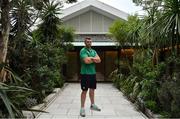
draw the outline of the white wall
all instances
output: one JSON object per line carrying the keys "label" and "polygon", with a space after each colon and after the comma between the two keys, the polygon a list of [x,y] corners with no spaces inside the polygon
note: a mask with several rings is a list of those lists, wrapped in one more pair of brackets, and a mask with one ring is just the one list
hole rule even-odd
{"label": "white wall", "polygon": [[65,25],[73,27],[76,31],[77,34],[106,34],[108,31],[109,27],[112,23],[114,20],[105,16],[102,15],[93,11],[89,11],[85,13],[75,17],[67,21],[64,21]]}

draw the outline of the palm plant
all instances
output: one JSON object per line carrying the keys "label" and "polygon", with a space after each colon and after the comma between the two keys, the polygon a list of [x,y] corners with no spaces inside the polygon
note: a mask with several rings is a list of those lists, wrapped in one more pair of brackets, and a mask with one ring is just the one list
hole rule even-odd
{"label": "palm plant", "polygon": [[29,35],[30,31],[30,28],[35,22],[38,17],[39,13],[39,11],[36,11],[36,9],[27,3],[29,2],[24,0],[20,0],[12,5],[14,5],[14,6],[12,10],[11,11],[11,26],[12,24],[11,33],[13,37],[15,37],[14,39],[22,38],[23,34],[28,35]]}
{"label": "palm plant", "polygon": [[67,50],[73,46],[71,43],[72,42],[73,42],[75,34],[74,33],[75,30],[74,29],[70,27],[60,26],[60,28],[58,29],[60,29],[58,38],[60,38],[60,46],[63,47],[65,51],[69,51]]}
{"label": "palm plant", "polygon": [[9,79],[8,82],[8,84],[0,82],[0,103],[2,115],[1,113],[0,116],[2,118],[10,117],[11,118],[19,117],[23,117],[22,111],[23,109],[27,110],[27,108],[26,107],[22,108],[22,106],[24,103],[24,99],[33,93],[35,93],[36,92],[28,88],[28,86],[13,72],[6,66],[2,64],[0,68],[4,68],[4,71],[5,69],[7,73],[8,71],[8,75],[7,75]]}
{"label": "palm plant", "polygon": [[156,20],[152,26],[153,29],[161,29],[160,31],[160,35],[165,36],[169,39],[168,41],[164,41],[164,44],[169,44],[168,46],[172,47],[172,51],[175,51],[175,47],[178,46],[179,48],[179,42],[180,44],[179,40],[180,30],[180,1],[178,0],[165,0],[162,2],[164,3],[160,5],[162,13],[160,17]]}
{"label": "palm plant", "polygon": [[[38,65],[36,65],[36,68],[32,68],[33,72],[30,71],[34,78],[33,77],[34,82],[37,81],[39,82],[35,84],[38,89],[42,96],[40,97],[43,97],[48,93],[56,86],[62,86],[63,82],[62,76],[61,74],[62,64],[66,62],[66,58],[65,53],[67,46],[63,43],[71,40],[72,42],[73,38],[73,34],[72,36],[73,31],[71,29],[63,28],[61,26],[61,20],[57,17],[60,13],[61,7],[61,3],[59,2],[52,1],[44,4],[41,15],[41,23],[37,26],[39,26],[38,29],[33,32],[33,37],[38,43],[36,47],[40,53],[38,57]],[[61,85],[56,85],[59,84]]]}
{"label": "palm plant", "polygon": [[[11,24],[12,28],[10,32],[11,34],[9,45],[8,55],[9,63],[10,67],[17,72],[19,76],[22,76],[27,67],[28,67],[27,60],[25,57],[27,53],[28,47],[32,39],[31,36],[31,32],[30,28],[34,23],[38,17],[39,10],[38,12],[33,6],[32,8],[31,3],[28,2],[30,1],[24,0],[20,0],[18,1],[13,3],[13,7],[10,13],[11,19]],[[25,62],[27,63],[24,63]]]}
{"label": "palm plant", "polygon": [[[10,118],[21,117],[23,117],[22,110],[23,110],[22,105],[25,103],[22,103],[24,98],[25,99],[29,95],[33,92],[33,91],[28,88],[23,87],[19,86],[8,85],[4,83],[1,83],[0,81],[0,100],[2,100],[2,102],[0,103],[2,111],[1,109],[2,113],[3,111],[4,116],[2,115],[0,115],[1,118],[5,116],[6,117],[10,116]],[[26,109],[25,106],[24,109]],[[12,96],[13,94],[13,98]]]}
{"label": "palm plant", "polygon": [[[14,6],[14,4],[15,4],[19,1],[13,0],[1,0],[0,8],[1,14],[1,22],[0,20],[1,28],[1,33],[2,31],[1,35],[2,33],[0,40],[1,38],[0,45],[1,43],[0,47],[1,45],[0,50],[0,63],[4,63],[6,62],[7,52],[8,50],[9,36],[11,28],[11,27],[10,23],[11,24],[10,20],[11,20],[10,16],[10,12]],[[0,72],[1,72],[0,77],[5,77],[5,73],[6,74],[3,69]],[[35,1],[34,3],[44,2],[41,0],[36,0],[38,1],[33,0],[31,1]],[[32,2],[28,2],[29,5]],[[32,3],[31,6],[33,6]]]}
{"label": "palm plant", "polygon": [[[118,42],[122,50],[127,46],[132,47],[139,47],[139,44],[141,40],[141,30],[143,25],[141,20],[139,19],[137,15],[133,15],[135,16],[129,16],[127,21],[123,21],[121,20],[115,21],[112,25],[109,30],[111,34],[110,34],[113,38],[114,39]],[[128,61],[128,59],[126,56],[126,60]],[[129,67],[130,69],[130,64]],[[129,62],[128,63],[129,65]]]}
{"label": "palm plant", "polygon": [[[118,42],[117,46],[119,51],[119,54],[120,52],[121,54],[121,49],[123,50],[125,43],[128,43],[126,42],[127,38],[127,32],[128,34],[127,29],[127,23],[125,22],[128,22],[120,19],[116,21],[110,26],[109,30],[110,34],[109,34],[112,38],[114,40]],[[120,61],[118,61],[118,72],[120,72]],[[120,54],[118,55],[118,59],[120,59]]]}
{"label": "palm plant", "polygon": [[158,27],[154,27],[155,22],[159,20],[159,19],[162,15],[162,7],[161,5],[163,4],[162,0],[148,0],[150,1],[142,0],[134,0],[135,3],[144,7],[142,8],[147,12],[147,16],[145,16],[143,20],[144,24],[142,25],[145,27],[141,27],[144,29],[141,29],[141,44],[145,47],[147,47],[153,51],[152,63],[155,64],[157,64],[159,60],[158,58],[160,49],[161,49],[161,52],[164,47],[165,47],[167,39],[166,35],[161,34],[162,28],[160,28],[159,25],[157,25]]}
{"label": "palm plant", "polygon": [[115,21],[112,25],[111,25],[109,29],[110,35],[111,37],[112,35],[113,39],[119,42],[119,45],[123,46],[127,39],[127,33],[128,33],[127,29],[127,25],[126,21],[120,20]]}
{"label": "palm plant", "polygon": [[41,17],[42,22],[39,26],[39,30],[37,31],[37,35],[39,39],[42,43],[48,42],[52,42],[58,39],[57,38],[57,37],[59,33],[59,25],[61,24],[61,20],[57,17],[62,13],[60,13],[62,5],[62,3],[60,2],[51,1],[51,2],[44,3],[44,6],[42,10]]}
{"label": "palm plant", "polygon": [[141,21],[138,17],[138,15],[133,15],[135,16],[129,16],[127,23],[128,27],[128,33],[127,38],[128,40],[131,44],[131,46],[136,45],[134,46],[139,46],[139,44],[141,40],[141,33],[140,35],[142,27],[143,23],[142,25],[142,19]]}
{"label": "palm plant", "polygon": [[[165,1],[158,0],[160,1],[154,0],[150,0],[148,4],[146,4],[144,8],[148,11],[148,15],[145,19],[146,26],[145,30],[146,34],[144,38],[145,40],[143,41],[145,45],[147,43],[150,47],[154,49],[153,54],[153,61],[155,65],[158,61],[159,51],[160,48],[162,52],[165,47],[171,47],[173,52],[171,53],[174,53],[175,49],[175,47],[177,47],[176,49],[179,50],[179,33],[180,35],[179,29],[180,23],[179,16],[180,12],[179,8],[180,6],[180,2],[177,0],[163,0]],[[142,0],[140,4],[144,3],[143,2],[143,0]]]}
{"label": "palm plant", "polygon": [[[178,40],[180,32],[179,28],[180,26],[179,18],[180,10],[179,11],[180,5],[180,1],[178,0],[148,0],[150,1],[142,0],[132,0],[139,5],[142,5],[147,12],[148,12],[149,22],[150,23],[147,28],[147,34],[151,34],[153,43],[155,43],[161,47],[165,45],[167,47],[172,47],[173,51],[177,45],[178,47],[179,41],[180,40]],[[151,20],[151,24],[150,22]]]}
{"label": "palm plant", "polygon": [[[14,6],[15,4],[16,6],[17,2],[19,2],[18,0],[0,0],[0,9],[1,15],[0,19],[1,18],[0,22],[1,30],[0,35],[1,33],[0,37],[1,41],[0,39],[0,63],[5,63],[6,61],[7,52],[8,50],[9,36],[11,28],[10,21],[10,12]],[[42,8],[43,2],[47,2],[50,0],[20,0],[26,3],[32,7],[34,7],[36,9],[40,10]],[[1,72],[0,77],[4,77],[5,73],[2,68]],[[65,0],[69,3],[76,2],[76,0]]]}

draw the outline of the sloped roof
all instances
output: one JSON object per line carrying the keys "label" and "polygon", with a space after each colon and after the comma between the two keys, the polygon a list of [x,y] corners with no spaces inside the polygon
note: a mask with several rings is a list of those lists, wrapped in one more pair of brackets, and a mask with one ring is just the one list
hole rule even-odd
{"label": "sloped roof", "polygon": [[68,8],[67,8],[62,11],[61,19],[65,21],[79,15],[91,10],[92,10],[103,15],[113,19],[120,19],[118,18],[125,20],[127,20],[127,18],[129,14],[122,11],[106,4],[101,2],[97,0],[85,0],[81,2]]}

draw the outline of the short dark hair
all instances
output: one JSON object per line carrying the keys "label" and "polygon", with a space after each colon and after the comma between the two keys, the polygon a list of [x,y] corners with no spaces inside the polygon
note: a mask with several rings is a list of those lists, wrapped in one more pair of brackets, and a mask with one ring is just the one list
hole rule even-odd
{"label": "short dark hair", "polygon": [[85,37],[85,39],[87,39],[91,40],[91,38],[89,37]]}

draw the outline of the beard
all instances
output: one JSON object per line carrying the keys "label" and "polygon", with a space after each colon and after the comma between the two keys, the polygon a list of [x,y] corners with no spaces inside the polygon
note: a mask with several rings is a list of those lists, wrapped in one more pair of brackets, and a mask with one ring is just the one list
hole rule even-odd
{"label": "beard", "polygon": [[87,49],[88,48],[91,48],[91,44],[86,44]]}

